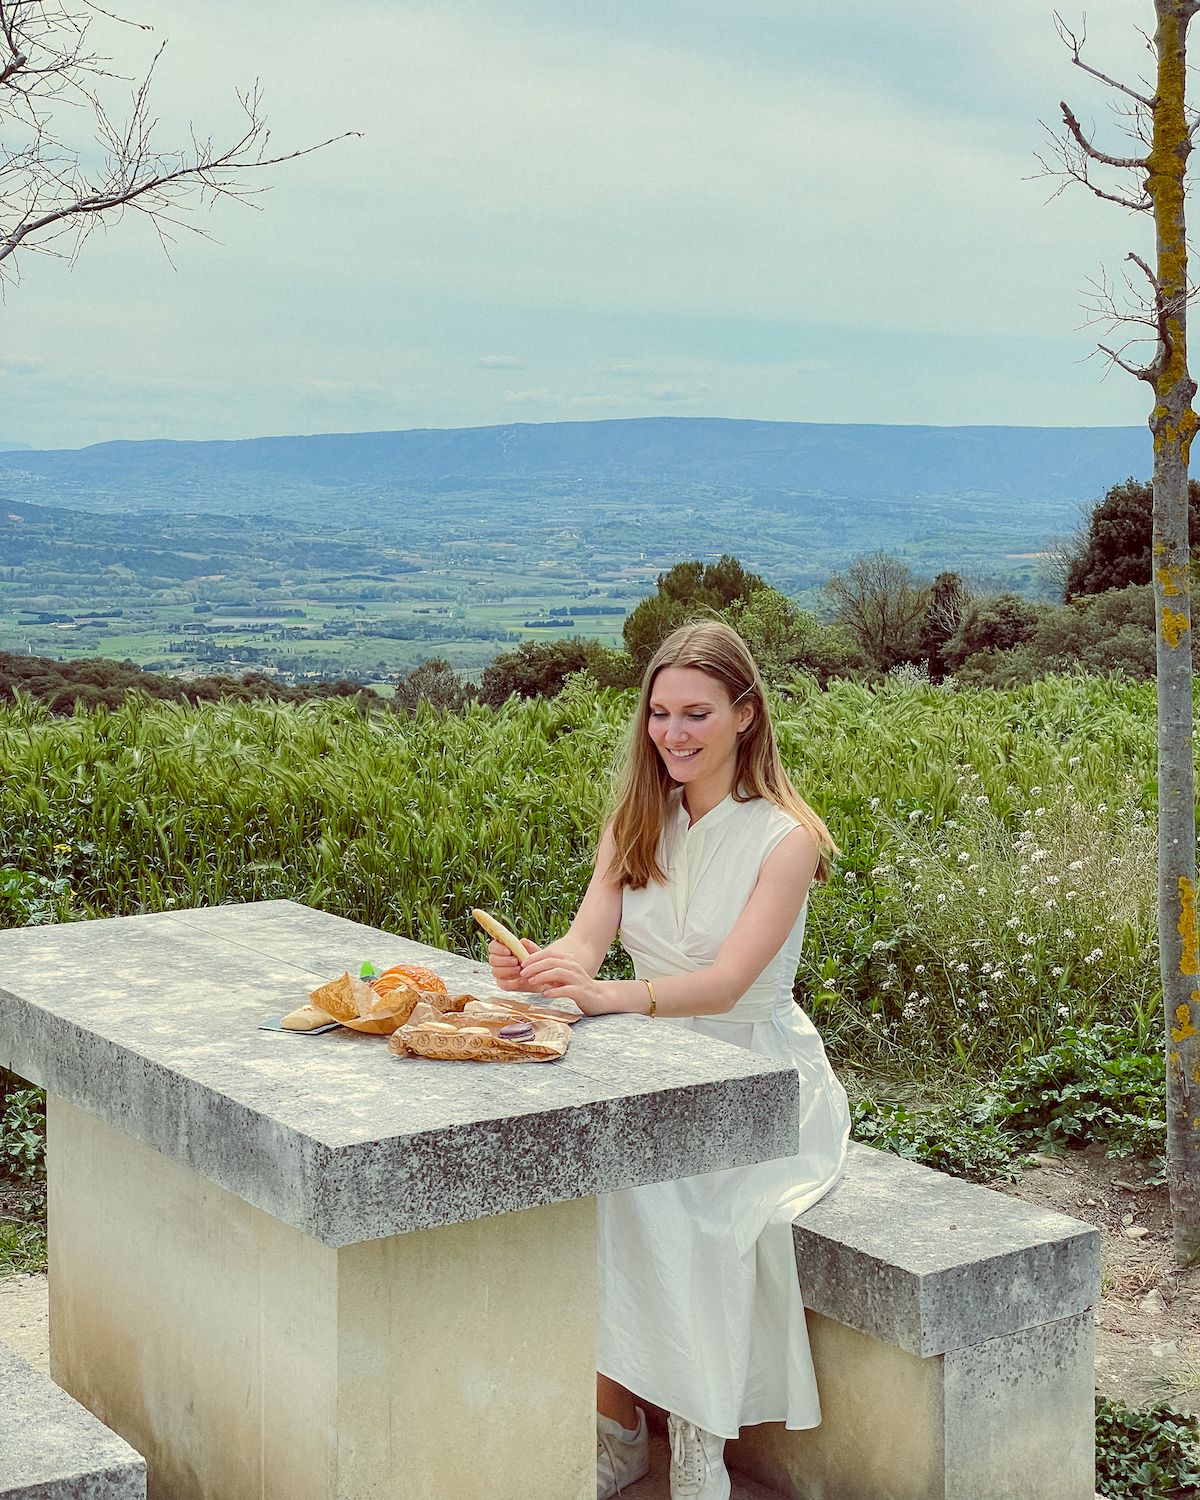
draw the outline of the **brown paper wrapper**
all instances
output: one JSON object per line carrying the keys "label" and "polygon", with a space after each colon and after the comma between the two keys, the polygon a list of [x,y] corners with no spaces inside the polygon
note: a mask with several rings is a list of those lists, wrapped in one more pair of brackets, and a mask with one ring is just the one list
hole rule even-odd
{"label": "brown paper wrapper", "polygon": [[[438,1012],[422,998],[405,1024],[395,1031],[388,1044],[390,1050],[400,1054],[440,1060],[540,1062],[552,1061],[564,1055],[570,1043],[570,1029],[562,1021],[530,1017],[514,1012],[488,1016],[474,1011],[468,996],[467,1010],[462,1013]],[[524,1042],[512,1041],[499,1037],[499,1030],[519,1019],[530,1019],[534,1029],[533,1039]]]}

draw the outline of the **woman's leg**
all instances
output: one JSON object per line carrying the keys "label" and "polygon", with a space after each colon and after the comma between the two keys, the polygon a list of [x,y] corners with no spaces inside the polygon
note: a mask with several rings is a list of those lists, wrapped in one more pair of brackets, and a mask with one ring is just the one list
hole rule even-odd
{"label": "woman's leg", "polygon": [[598,1372],[596,1400],[597,1409],[600,1414],[618,1423],[627,1430],[635,1430],[638,1426],[638,1416],[633,1394],[624,1387]]}

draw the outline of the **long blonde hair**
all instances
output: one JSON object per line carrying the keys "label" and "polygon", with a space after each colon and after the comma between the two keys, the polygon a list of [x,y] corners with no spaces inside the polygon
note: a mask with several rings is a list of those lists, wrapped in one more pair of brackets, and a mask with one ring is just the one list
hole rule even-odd
{"label": "long blonde hair", "polygon": [[651,880],[666,881],[657,853],[670,793],[676,785],[647,733],[650,700],[657,674],[666,667],[697,668],[721,683],[732,703],[740,699],[753,705],[755,717],[738,739],[733,795],[738,802],[764,798],[794,816],[816,839],[819,857],[815,880],[826,880],[837,848],[825,824],[794,788],[783,765],[768,714],[763,683],[748,646],[734,629],[719,620],[704,620],[680,627],[663,641],[646,668],[635,713],[630,723],[623,761],[614,792],[611,824],[615,850],[610,875],[615,884],[641,889]]}

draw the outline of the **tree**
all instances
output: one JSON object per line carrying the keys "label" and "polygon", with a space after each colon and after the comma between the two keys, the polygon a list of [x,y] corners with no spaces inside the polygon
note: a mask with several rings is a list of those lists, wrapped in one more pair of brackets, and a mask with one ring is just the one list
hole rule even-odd
{"label": "tree", "polygon": [[[1063,595],[1065,600],[1137,584],[1148,585],[1151,581],[1153,487],[1149,484],[1130,479],[1111,487],[1091,513],[1086,530],[1067,566]],[[1200,536],[1200,483],[1191,479],[1188,484],[1189,536]]]}
{"label": "tree", "polygon": [[182,217],[190,199],[248,195],[245,176],[250,171],[309,154],[331,141],[275,155],[267,155],[268,136],[258,84],[237,96],[244,116],[239,132],[221,145],[194,135],[186,148],[162,150],[156,142],[151,86],[161,45],[133,90],[124,119],[115,115],[104,97],[115,79],[107,59],[94,52],[90,32],[95,21],[129,25],[91,0],[0,0],[0,119],[5,137],[0,152],[0,275],[15,276],[21,251],[57,254],[73,260],[91,229],[132,209],[149,217],[165,246],[176,227],[204,231]]}
{"label": "tree", "polygon": [[919,638],[919,649],[931,682],[941,682],[950,670],[943,654],[944,648],[957,631],[970,602],[970,598],[961,576],[955,571],[945,571],[938,574],[930,588]]}
{"label": "tree", "polygon": [[941,655],[949,671],[957,671],[971,657],[979,653],[1007,651],[1028,641],[1033,634],[1039,615],[1038,608],[1012,592],[974,600],[965,608],[956,631],[941,649]]}
{"label": "tree", "polygon": [[624,646],[639,668],[643,669],[666,636],[690,619],[726,610],[765,585],[761,577],[747,570],[740,561],[725,553],[714,565],[691,560],[677,563],[667,573],[658,575],[656,593],[641,601],[626,619],[623,629]]}
{"label": "tree", "polygon": [[824,587],[832,605],[834,619],[879,671],[887,671],[899,664],[916,660],[920,657],[920,634],[928,603],[928,588],[903,561],[881,550],[855,560],[844,574],[834,574]]}
{"label": "tree", "polygon": [[[1090,139],[1065,101],[1060,106],[1065,133],[1055,139],[1055,170],[1068,182],[1081,183],[1100,198],[1152,217],[1155,231],[1154,265],[1132,250],[1126,257],[1138,273],[1138,283],[1126,276],[1128,299],[1119,304],[1104,278],[1094,289],[1093,317],[1129,335],[1120,347],[1098,346],[1109,361],[1152,387],[1154,403],[1149,423],[1153,438],[1152,566],[1156,622],[1158,766],[1158,928],[1166,1030],[1168,1166],[1175,1257],[1182,1266],[1200,1261],[1200,948],[1196,904],[1196,826],[1193,751],[1188,467],[1192,440],[1200,423],[1192,404],[1197,390],[1188,368],[1187,313],[1189,294],[1185,201],[1187,163],[1200,119],[1187,105],[1187,32],[1200,0],[1153,0],[1157,27],[1149,44],[1156,63],[1153,91],[1114,80],[1082,59],[1085,35],[1072,33],[1059,16],[1055,18],[1074,65],[1119,94],[1133,151],[1106,152]],[[1144,363],[1136,363],[1130,350],[1148,342]]]}
{"label": "tree", "polygon": [[588,666],[589,643],[576,638],[543,641],[527,639],[512,651],[499,654],[483,671],[480,694],[482,702],[497,708],[510,697],[552,697],[560,691],[569,675],[583,670]]}
{"label": "tree", "polygon": [[472,687],[455,673],[451,663],[444,657],[431,657],[397,678],[392,706],[398,711],[414,714],[422,703],[429,703],[435,707],[457,712],[475,700],[476,695]]}

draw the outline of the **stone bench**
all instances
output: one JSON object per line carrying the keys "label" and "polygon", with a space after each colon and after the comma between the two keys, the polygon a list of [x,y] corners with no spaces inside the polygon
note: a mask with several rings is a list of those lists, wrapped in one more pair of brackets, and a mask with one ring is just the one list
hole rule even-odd
{"label": "stone bench", "polygon": [[842,1181],[795,1224],[794,1238],[823,1410],[823,1424],[810,1432],[789,1432],[774,1424],[748,1430],[729,1449],[729,1462],[790,1500],[1094,1500],[1094,1307],[1099,1298],[1100,1233],[1084,1223],[855,1143]]}
{"label": "stone bench", "polygon": [[0,1500],[146,1500],[146,1467],[143,1458],[47,1377],[0,1342]]}

